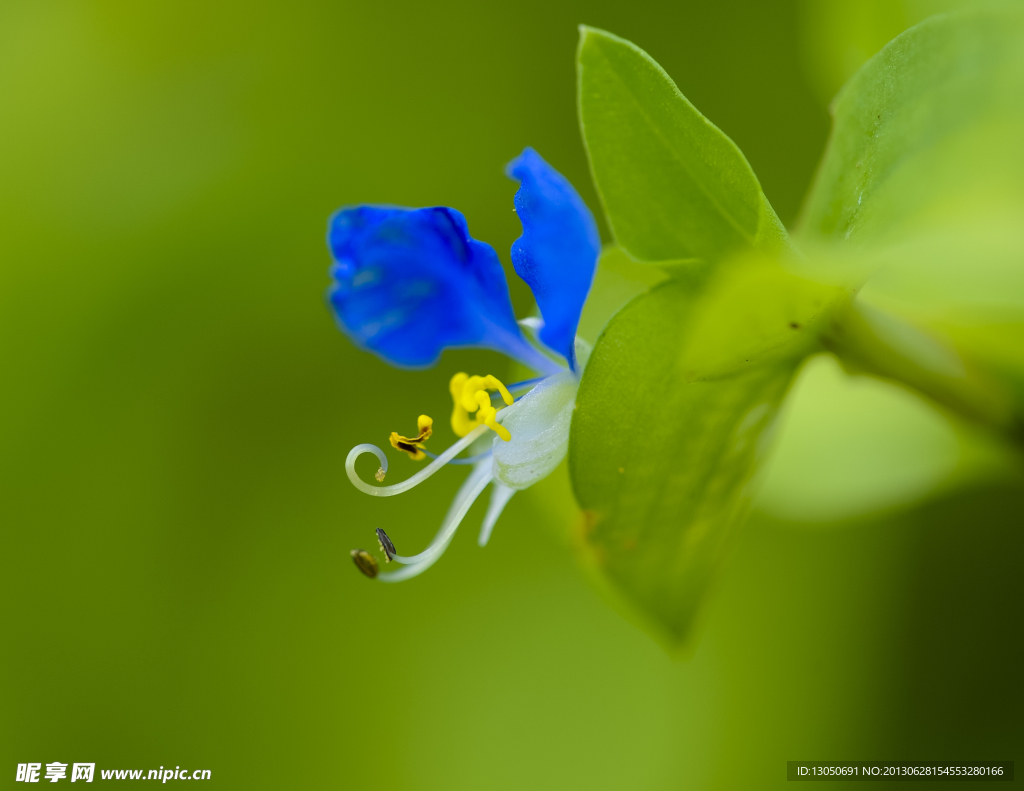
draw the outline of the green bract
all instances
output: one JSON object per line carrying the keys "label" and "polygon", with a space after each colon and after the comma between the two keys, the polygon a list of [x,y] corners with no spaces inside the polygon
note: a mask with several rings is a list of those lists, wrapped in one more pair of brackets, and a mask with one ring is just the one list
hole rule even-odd
{"label": "green bract", "polygon": [[[594,565],[674,644],[685,640],[711,580],[746,509],[772,434],[773,420],[803,359],[821,350],[832,350],[848,368],[899,381],[1005,438],[1021,440],[1024,410],[1024,61],[1024,13],[1012,6],[938,16],[899,36],[859,71],[836,100],[833,134],[792,243],[739,149],[689,103],[658,64],[632,44],[604,32],[583,27],[578,56],[580,120],[595,182],[618,247],[605,251],[594,294],[619,278],[630,293],[642,292],[609,322],[598,340],[580,386],[568,453],[573,487],[583,514],[581,542]],[[648,264],[656,274],[648,280],[630,273]]]}
{"label": "green bract", "polygon": [[569,463],[577,499],[585,511],[581,534],[592,560],[675,640],[684,638],[695,615],[699,599],[727,547],[728,534],[747,509],[747,486],[765,450],[764,438],[796,368],[794,360],[779,360],[712,381],[691,381],[679,355],[693,329],[692,312],[699,300],[687,286],[671,280],[632,302],[610,321],[585,371],[572,428]]}

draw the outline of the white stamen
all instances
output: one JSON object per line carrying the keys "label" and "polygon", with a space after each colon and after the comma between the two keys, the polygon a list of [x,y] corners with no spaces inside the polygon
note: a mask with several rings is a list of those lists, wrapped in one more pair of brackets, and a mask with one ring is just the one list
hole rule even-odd
{"label": "white stamen", "polygon": [[494,481],[490,500],[487,511],[478,540],[478,545],[484,547],[488,542],[496,522],[510,499],[516,490],[506,486],[498,481]]}
{"label": "white stamen", "polygon": [[379,574],[378,579],[387,582],[396,582],[416,576],[431,567],[440,557],[450,543],[462,520],[479,495],[492,480],[488,462],[484,462],[475,467],[463,483],[452,503],[439,531],[427,549],[415,556],[405,557],[396,555],[393,559],[397,562],[405,564],[406,568],[390,573]]}
{"label": "white stamen", "polygon": [[368,494],[376,496],[390,496],[400,494],[414,487],[428,478],[443,467],[453,458],[469,446],[479,437],[489,429],[482,424],[452,445],[422,470],[401,483],[388,486],[373,486],[361,480],[355,470],[355,461],[362,453],[373,453],[379,461],[382,473],[386,473],[388,469],[387,458],[379,447],[369,443],[357,445],[351,449],[346,459],[346,471],[350,480],[355,487]]}
{"label": "white stamen", "polygon": [[405,566],[393,572],[378,573],[377,580],[383,582],[400,582],[417,576],[421,574],[431,567],[441,557],[450,542],[450,538],[431,559],[417,564]]}

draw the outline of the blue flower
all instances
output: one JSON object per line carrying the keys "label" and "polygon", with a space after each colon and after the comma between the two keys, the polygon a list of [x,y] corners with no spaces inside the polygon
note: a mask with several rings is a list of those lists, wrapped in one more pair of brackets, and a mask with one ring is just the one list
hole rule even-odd
{"label": "blue flower", "polygon": [[[363,452],[375,453],[381,464],[376,479],[382,482],[389,463],[379,447],[365,443],[352,449],[345,464],[350,479],[360,490],[379,496],[398,494],[418,484],[447,464],[472,464],[473,469],[457,495],[434,542],[422,553],[407,557],[399,555],[384,530],[376,531],[386,560],[405,564],[405,569],[378,577],[395,582],[423,572],[443,553],[471,504],[489,484],[494,488],[479,542],[485,545],[494,524],[512,494],[550,473],[564,457],[582,363],[576,329],[595,271],[601,243],[594,218],[572,185],[529,147],[507,166],[507,175],[521,183],[513,201],[524,230],[511,249],[512,265],[534,294],[542,318],[516,322],[501,264],[492,247],[471,237],[463,214],[449,207],[411,208],[364,205],[340,209],[330,220],[327,242],[334,260],[329,302],[339,326],[358,347],[371,351],[395,366],[411,368],[434,365],[445,348],[483,347],[499,351],[541,375],[506,387],[493,376],[453,375],[450,385],[453,406],[451,425],[461,439],[438,457],[423,446],[432,432],[432,419],[421,414],[415,436],[391,435],[391,445],[414,459],[434,458],[431,464],[404,482],[391,486],[373,486],[361,480],[354,470],[355,459]],[[364,550],[353,550],[353,561],[367,576],[378,576],[376,561]],[[523,324],[536,331],[533,339],[523,334]],[[473,445],[471,458],[456,458]]]}
{"label": "blue flower", "polygon": [[[426,367],[436,363],[444,347],[482,347],[497,350],[542,373],[555,371],[551,362],[526,341],[515,319],[502,267],[492,247],[471,237],[463,214],[445,206],[418,209],[366,205],[342,208],[331,218],[327,239],[334,261],[329,301],[338,323],[355,344],[400,367]],[[522,183],[513,200],[525,232],[511,247],[514,269],[531,287],[544,320],[539,340],[574,367],[573,343],[580,313],[593,279],[600,243],[594,218],[569,182],[532,149],[528,148],[508,166],[508,174]]]}

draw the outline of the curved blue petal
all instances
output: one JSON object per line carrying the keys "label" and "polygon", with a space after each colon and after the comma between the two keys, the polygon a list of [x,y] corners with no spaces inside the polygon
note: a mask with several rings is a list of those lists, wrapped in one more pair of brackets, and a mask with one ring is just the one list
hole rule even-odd
{"label": "curved blue petal", "polygon": [[515,270],[532,290],[544,319],[539,338],[546,346],[563,355],[575,369],[574,342],[581,311],[592,283],[600,248],[599,233],[592,214],[568,180],[555,170],[531,148],[527,148],[505,169],[508,176],[519,181],[521,185],[514,198],[516,211],[523,226],[523,234],[513,243],[511,254]]}
{"label": "curved blue petal", "polygon": [[329,221],[328,243],[335,262],[329,273],[335,282],[328,295],[336,320],[354,343],[401,367],[425,367],[436,362],[443,348],[477,346],[496,349],[537,369],[539,359],[548,363],[523,337],[514,316],[503,271],[494,249],[470,237],[464,215],[449,207],[411,208],[364,205],[340,209]]}

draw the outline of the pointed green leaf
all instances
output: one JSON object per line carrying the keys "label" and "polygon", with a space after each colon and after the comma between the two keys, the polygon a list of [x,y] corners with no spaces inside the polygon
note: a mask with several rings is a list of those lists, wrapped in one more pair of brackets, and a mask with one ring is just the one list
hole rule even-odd
{"label": "pointed green leaf", "polygon": [[578,55],[578,91],[580,120],[593,175],[616,241],[636,260],[650,262],[696,257],[712,263],[747,246],[776,251],[785,245],[786,233],[762,192],[753,171],[736,145],[693,107],[661,67],[634,44],[600,30],[582,27]]}
{"label": "pointed green leaf", "polygon": [[767,433],[792,377],[797,361],[781,358],[714,381],[690,381],[680,352],[687,347],[693,309],[701,297],[684,284],[669,280],[633,301],[611,320],[595,347],[580,388],[571,431],[569,461],[574,491],[585,516],[581,540],[594,564],[672,643],[681,643],[690,632],[702,598],[729,545],[729,537],[747,509],[750,482],[765,448]]}
{"label": "pointed green leaf", "polygon": [[932,18],[897,37],[860,70],[835,100],[833,133],[800,221],[802,235],[806,240],[825,239],[871,243],[901,240],[925,230],[941,234],[951,223],[962,227],[985,218],[994,207],[1003,218],[1009,206],[1019,207],[1024,196],[1024,153],[1020,144],[1024,118],[1024,10],[1018,5],[954,13]]}
{"label": "pointed green leaf", "polygon": [[[849,313],[850,323],[835,336],[835,348],[851,361],[909,383],[951,407],[1018,437],[1024,437],[1024,267],[1024,113],[1024,8],[1019,4],[989,5],[932,18],[897,37],[863,67],[836,98],[834,132],[802,216],[799,238],[802,248],[815,256],[834,254],[819,248],[829,244],[844,257],[860,256],[874,273],[860,296],[874,311]],[[921,351],[941,347],[951,363],[940,370]],[[923,328],[932,336],[928,344],[907,345]],[[871,327],[863,316],[878,317]]]}

